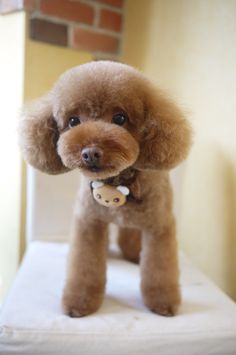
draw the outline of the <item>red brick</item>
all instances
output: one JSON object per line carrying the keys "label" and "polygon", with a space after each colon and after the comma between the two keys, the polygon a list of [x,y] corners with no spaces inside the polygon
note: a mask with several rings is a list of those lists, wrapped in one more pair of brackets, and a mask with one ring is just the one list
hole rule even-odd
{"label": "red brick", "polygon": [[62,24],[58,24],[48,21],[40,19],[34,18],[30,20],[30,38],[40,41],[52,44],[60,45],[61,46],[67,46],[67,26]]}
{"label": "red brick", "polygon": [[81,22],[87,24],[93,24],[94,16],[94,10],[93,6],[73,0],[41,0],[40,8],[43,13],[48,15],[55,16],[69,20]]}
{"label": "red brick", "polygon": [[122,31],[121,30],[122,24],[122,15],[116,12],[105,9],[102,9],[100,12],[99,26],[102,28],[112,30],[118,32]]}
{"label": "red brick", "polygon": [[100,3],[102,3],[116,7],[117,7],[121,8],[123,5],[123,0],[99,0]]}
{"label": "red brick", "polygon": [[98,51],[110,53],[117,53],[119,48],[119,40],[116,38],[112,36],[95,32],[90,30],[86,30],[79,27],[78,27],[74,29],[73,38],[73,43],[75,48],[82,50],[94,51]]}

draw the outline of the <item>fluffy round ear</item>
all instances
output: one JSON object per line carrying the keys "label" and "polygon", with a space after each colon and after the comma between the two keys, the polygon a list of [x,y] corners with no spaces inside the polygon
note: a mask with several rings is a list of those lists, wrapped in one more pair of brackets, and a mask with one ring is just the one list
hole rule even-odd
{"label": "fluffy round ear", "polygon": [[128,196],[130,192],[129,188],[125,186],[119,185],[118,187],[117,185],[117,190],[123,194],[124,196]]}
{"label": "fluffy round ear", "polygon": [[170,100],[165,97],[163,93],[156,92],[155,95],[147,95],[149,96],[146,103],[146,116],[145,121],[146,125],[140,147],[140,154],[136,165],[141,169],[165,169],[167,170],[173,168],[186,158],[192,142],[192,130],[188,122],[179,108]]}
{"label": "fluffy round ear", "polygon": [[95,188],[99,188],[105,185],[104,184],[104,183],[100,181],[93,181],[91,186],[93,187],[91,188],[97,189]]}
{"label": "fluffy round ear", "polygon": [[48,95],[36,100],[25,108],[22,115],[23,116],[20,121],[18,129],[20,146],[25,160],[34,167],[44,172],[51,174],[59,174],[68,171],[68,170],[63,164],[57,152],[57,142],[59,134],[55,120],[53,119],[50,95]]}

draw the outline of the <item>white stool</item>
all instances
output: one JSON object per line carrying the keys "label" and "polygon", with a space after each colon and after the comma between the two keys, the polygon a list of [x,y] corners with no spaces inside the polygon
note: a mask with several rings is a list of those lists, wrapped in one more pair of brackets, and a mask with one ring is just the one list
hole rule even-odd
{"label": "white stool", "polygon": [[30,242],[26,255],[1,312],[0,319],[0,354],[13,354],[34,355],[45,354],[68,355],[72,354],[131,355],[147,355],[151,354],[166,355],[201,355],[236,355],[236,306],[232,301],[201,273],[181,254],[180,258],[181,272],[181,284],[183,301],[179,314],[172,318],[167,318],[153,314],[143,305],[139,288],[139,267],[121,259],[117,256],[109,257],[106,296],[102,307],[97,313],[83,318],[73,319],[63,314],[61,307],[61,297],[65,276],[65,262],[68,249],[67,244],[43,242]]}

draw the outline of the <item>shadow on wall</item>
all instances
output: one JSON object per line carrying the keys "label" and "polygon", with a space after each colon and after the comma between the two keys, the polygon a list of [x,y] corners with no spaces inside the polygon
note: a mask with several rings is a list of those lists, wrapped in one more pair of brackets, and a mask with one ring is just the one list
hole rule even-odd
{"label": "shadow on wall", "polygon": [[236,203],[236,164],[226,148],[214,142],[199,142],[194,145],[187,164],[183,184],[183,194],[181,204],[182,206],[178,233],[181,247],[185,250],[202,270],[208,273],[217,284],[232,297],[236,300],[236,283],[234,271],[236,267],[236,262],[235,258],[236,250],[236,221],[235,217]]}

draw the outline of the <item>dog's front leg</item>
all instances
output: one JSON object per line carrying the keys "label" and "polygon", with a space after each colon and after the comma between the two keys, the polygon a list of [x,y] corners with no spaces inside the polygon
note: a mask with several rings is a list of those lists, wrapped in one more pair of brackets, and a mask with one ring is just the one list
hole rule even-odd
{"label": "dog's front leg", "polygon": [[181,299],[178,281],[179,277],[177,250],[177,244],[175,234],[175,223],[173,219],[167,226],[160,229],[154,229],[144,232],[141,258],[141,278],[142,276],[141,286],[144,302],[153,312],[166,316],[173,316],[176,312]]}
{"label": "dog's front leg", "polygon": [[65,312],[72,317],[78,317],[90,314],[96,311],[100,306],[103,300],[106,278],[106,264],[107,242],[107,225],[102,222],[97,220],[93,220],[91,216],[81,216],[74,219],[74,229],[71,242],[68,263],[67,278],[63,298],[63,304]]}

